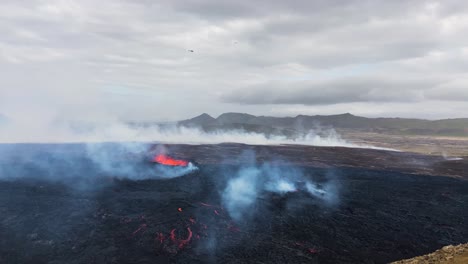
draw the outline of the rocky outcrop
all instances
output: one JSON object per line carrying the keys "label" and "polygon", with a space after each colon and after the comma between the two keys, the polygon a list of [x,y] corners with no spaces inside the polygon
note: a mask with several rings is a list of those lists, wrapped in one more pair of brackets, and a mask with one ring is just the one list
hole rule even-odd
{"label": "rocky outcrop", "polygon": [[466,244],[462,244],[454,246],[455,245],[449,245],[442,248],[434,252],[426,255],[420,256],[411,259],[401,260],[392,263],[395,264],[450,264],[464,264],[468,263],[468,243]]}

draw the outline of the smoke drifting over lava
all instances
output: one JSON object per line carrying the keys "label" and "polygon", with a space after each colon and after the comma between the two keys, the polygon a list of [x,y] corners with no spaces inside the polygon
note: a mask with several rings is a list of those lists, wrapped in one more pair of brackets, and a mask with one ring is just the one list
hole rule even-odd
{"label": "smoke drifting over lava", "polygon": [[133,180],[158,179],[168,179],[182,176],[198,170],[197,166],[188,161],[185,166],[169,166],[153,162],[153,156],[161,153],[162,148],[151,149],[152,145],[141,143],[90,143],[86,144],[3,144],[0,148],[0,179],[8,179],[12,180],[21,178],[59,182],[70,184],[72,187],[88,189],[93,187],[94,183],[113,178]]}
{"label": "smoke drifting over lava", "polygon": [[[185,166],[169,166],[159,163],[153,163],[154,159],[150,145],[142,143],[134,143],[118,143],[86,144],[86,155],[92,162],[98,166],[99,170],[114,177],[130,179],[134,180],[170,178],[179,177],[199,169],[191,163],[183,161],[178,161],[187,165]],[[163,149],[157,149],[156,157],[163,154]]]}
{"label": "smoke drifting over lava", "polygon": [[245,157],[250,159],[245,166],[234,172],[228,181],[226,187],[222,193],[223,203],[232,218],[239,221],[247,218],[253,214],[255,204],[258,198],[268,193],[272,193],[283,196],[293,193],[307,193],[309,197],[326,206],[332,206],[338,203],[339,191],[338,183],[330,177],[324,182],[319,183],[308,177],[297,167],[289,165],[285,161],[269,162],[265,162],[258,165],[255,161],[255,153],[251,152],[243,153],[245,163]]}
{"label": "smoke drifting over lava", "polygon": [[294,137],[290,137],[282,135],[266,135],[262,133],[245,131],[246,130],[223,130],[207,132],[199,128],[174,125],[135,126],[120,122],[88,123],[48,123],[40,124],[34,123],[30,124],[11,121],[6,124],[0,126],[0,143],[80,143],[125,142],[150,142],[173,143],[202,144],[212,144],[228,142],[261,145],[294,144],[322,146],[336,146],[366,148],[375,148],[371,146],[355,144],[345,141],[334,129],[323,129],[319,127],[314,130],[303,131],[303,133]]}

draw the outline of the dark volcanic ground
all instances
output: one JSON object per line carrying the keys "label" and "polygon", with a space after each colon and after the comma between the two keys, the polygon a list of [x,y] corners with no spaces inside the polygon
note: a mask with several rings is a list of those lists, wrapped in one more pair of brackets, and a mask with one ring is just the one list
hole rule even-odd
{"label": "dark volcanic ground", "polygon": [[[427,253],[446,245],[468,242],[468,181],[464,180],[467,167],[465,161],[457,161],[456,170],[439,158],[412,154],[358,149],[302,147],[298,146],[266,147],[227,144],[223,145],[189,146],[185,145],[167,146],[169,152],[179,158],[187,158],[197,163],[200,169],[184,176],[168,179],[157,179],[160,175],[132,178],[131,173],[144,174],[154,166],[146,162],[148,156],[141,154],[126,154],[120,148],[110,147],[116,152],[91,152],[81,145],[0,145],[0,263],[269,263],[384,263]],[[255,150],[257,163],[272,160],[284,170],[292,169],[301,171],[305,178],[321,183],[332,181],[338,188],[338,201],[331,205],[325,204],[315,197],[300,191],[282,195],[261,191],[254,204],[240,221],[233,220],[223,205],[221,194],[227,183],[244,163],[241,152],[246,149]],[[121,164],[136,164],[138,171],[130,170]],[[107,160],[105,164],[96,163],[96,157]],[[400,171],[397,161],[402,163]]]}

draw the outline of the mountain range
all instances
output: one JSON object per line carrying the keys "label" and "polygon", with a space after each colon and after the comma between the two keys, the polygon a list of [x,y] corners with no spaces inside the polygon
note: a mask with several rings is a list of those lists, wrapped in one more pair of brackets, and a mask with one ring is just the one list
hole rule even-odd
{"label": "mountain range", "polygon": [[434,120],[399,118],[370,118],[353,115],[349,113],[334,115],[299,115],[295,117],[282,117],[258,116],[242,113],[224,113],[215,118],[205,113],[196,117],[178,122],[179,125],[190,127],[199,127],[205,130],[219,130],[242,129],[248,131],[267,133],[279,133],[288,135],[307,130],[321,128],[332,128],[337,130],[371,132],[410,135],[427,135],[450,136],[468,136],[468,118],[446,119]]}

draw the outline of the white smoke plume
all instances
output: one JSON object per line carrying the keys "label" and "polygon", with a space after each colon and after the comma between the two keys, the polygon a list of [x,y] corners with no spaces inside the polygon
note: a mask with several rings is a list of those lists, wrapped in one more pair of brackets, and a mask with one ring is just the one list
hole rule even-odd
{"label": "white smoke plume", "polygon": [[155,179],[166,179],[179,177],[198,170],[198,167],[191,163],[187,166],[170,167],[151,162],[154,153],[151,149],[152,145],[135,142],[131,143],[122,142],[118,143],[59,144],[0,144],[0,180],[11,180],[25,178],[60,182],[65,183],[71,183],[72,187],[83,188],[89,188],[97,181],[103,181],[114,178],[134,180]]}
{"label": "white smoke plume", "polygon": [[223,204],[232,218],[238,221],[248,218],[254,210],[252,210],[256,203],[258,198],[264,193],[275,193],[279,195],[284,195],[295,192],[306,192],[309,196],[325,206],[332,206],[337,204],[339,200],[339,188],[337,182],[331,180],[319,183],[308,177],[299,169],[293,166],[279,166],[272,163],[255,164],[254,155],[250,153],[251,162],[234,173],[228,181],[226,187],[222,193]]}
{"label": "white smoke plume", "polygon": [[261,171],[253,166],[249,168],[244,168],[239,170],[238,176],[234,178],[229,181],[226,188],[223,193],[223,201],[224,205],[227,209],[231,217],[238,220],[245,216],[249,212],[250,212],[249,208],[253,205],[260,191],[262,186],[258,186],[258,182]]}
{"label": "white smoke plume", "polygon": [[262,133],[250,132],[242,130],[235,130],[206,132],[200,129],[173,125],[134,126],[119,122],[114,122],[95,124],[89,124],[71,125],[66,123],[40,124],[35,123],[31,124],[9,122],[8,124],[0,125],[0,143],[80,143],[84,142],[88,143],[95,142],[149,142],[172,143],[200,144],[233,143],[240,143],[262,145],[295,144],[321,146],[337,146],[359,148],[378,148],[367,145],[354,144],[342,139],[340,135],[333,129],[315,129],[294,138],[280,135],[274,135],[268,136]]}
{"label": "white smoke plume", "polygon": [[[190,163],[186,166],[178,166],[170,167],[158,164],[149,164],[153,153],[149,151],[149,144],[134,142],[121,142],[120,143],[108,144],[102,143],[86,144],[86,156],[97,166],[98,170],[108,175],[115,177],[135,180],[148,179],[165,179],[177,177],[185,175],[199,169],[194,164]],[[159,154],[166,152],[158,146],[155,152]]]}

